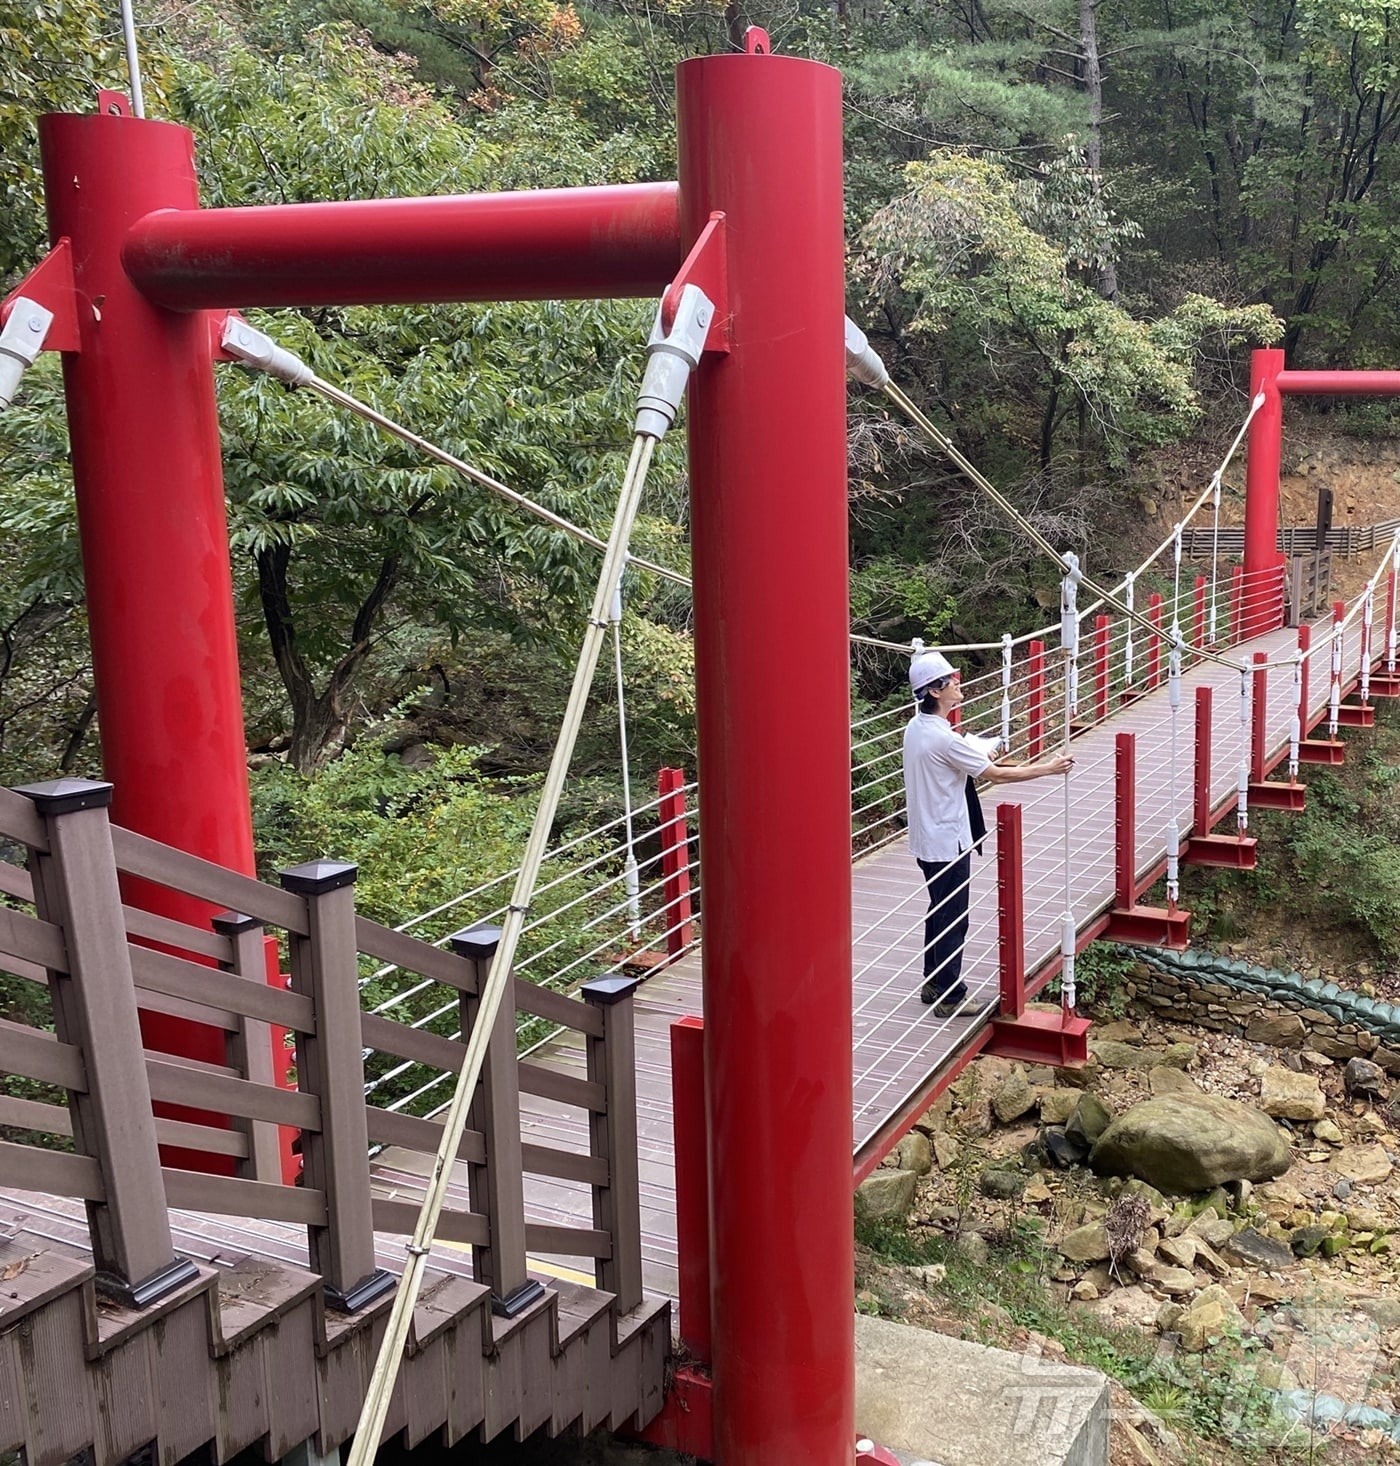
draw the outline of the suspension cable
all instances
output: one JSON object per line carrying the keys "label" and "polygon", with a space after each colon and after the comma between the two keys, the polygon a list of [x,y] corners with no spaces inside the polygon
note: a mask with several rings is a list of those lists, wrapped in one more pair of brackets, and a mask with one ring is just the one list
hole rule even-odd
{"label": "suspension cable", "polygon": [[714,307],[700,289],[688,284],[683,290],[674,325],[666,336],[654,331],[639,406],[633,448],[620,493],[570,693],[496,951],[478,997],[478,1009],[414,1233],[406,1249],[405,1265],[352,1444],[348,1466],[369,1466],[378,1447],[419,1289],[497,1013],[510,981],[516,953],[565,784],[609,622],[608,615],[627,560],[627,548],[656,444],[674,419],[690,371],[698,364]]}
{"label": "suspension cable", "polygon": [[640,890],[638,864],[635,851],[624,682],[621,646],[622,595],[620,580],[611,605],[611,615],[615,676],[618,703],[619,743],[624,812],[625,852],[624,872],[632,940],[636,940],[640,933]]}

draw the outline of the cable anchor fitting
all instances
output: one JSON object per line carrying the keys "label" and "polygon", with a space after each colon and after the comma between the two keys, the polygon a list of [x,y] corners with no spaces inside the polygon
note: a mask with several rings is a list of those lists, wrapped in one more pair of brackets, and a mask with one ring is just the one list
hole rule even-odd
{"label": "cable anchor fitting", "polygon": [[34,363],[43,346],[54,317],[52,312],[32,299],[22,296],[15,299],[0,336],[0,411],[11,404],[23,375]]}
{"label": "cable anchor fitting", "polygon": [[870,345],[866,334],[847,316],[844,320],[844,335],[846,366],[848,374],[863,385],[876,389],[882,389],[890,382],[890,375],[881,357]]}
{"label": "cable anchor fitting", "polygon": [[308,385],[316,376],[311,368],[294,353],[278,345],[268,336],[234,315],[230,315],[226,320],[221,339],[222,348],[243,364],[268,373],[292,388]]}
{"label": "cable anchor fitting", "polygon": [[663,309],[659,306],[647,348],[648,358],[640,393],[634,431],[660,441],[674,422],[691,373],[699,364],[715,309],[709,297],[697,285],[687,284],[684,288],[669,331],[663,327]]}

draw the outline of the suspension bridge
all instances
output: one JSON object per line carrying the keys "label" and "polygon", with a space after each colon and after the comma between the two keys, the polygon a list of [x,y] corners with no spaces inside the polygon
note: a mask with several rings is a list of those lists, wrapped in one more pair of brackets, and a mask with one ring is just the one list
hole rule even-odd
{"label": "suspension bridge", "polygon": [[[843,331],[840,77],[827,67],[771,55],[755,30],[744,54],[687,61],[678,74],[679,182],[515,195],[200,209],[189,134],[104,91],[96,115],[41,119],[52,249],[0,309],[0,405],[42,348],[63,352],[107,781],[61,780],[0,794],[0,834],[25,858],[0,864],[0,948],[7,971],[48,989],[53,1030],[0,1023],[0,1068],[41,1088],[1,1099],[0,1230],[0,1447],[53,1466],[86,1449],[107,1466],[150,1444],[163,1466],[195,1453],[327,1456],[348,1439],[357,1466],[381,1444],[630,1426],[721,1463],[835,1466],[855,1454],[850,1191],[964,1061],[981,1050],[1076,1062],[1088,1024],[1074,1012],[1074,956],[1094,934],[1181,945],[1180,864],[1249,866],[1251,809],[1299,807],[1301,767],[1343,757],[1339,729],[1368,722],[1373,698],[1396,695],[1397,538],[1376,559],[1362,593],[1318,619],[1277,543],[1278,445],[1285,396],[1400,392],[1400,373],[1290,372],[1278,352],[1255,352],[1246,418],[1228,456],[1165,543],[1136,569],[1106,576],[1047,543],[895,386],[858,331]],[[629,463],[602,566],[563,725],[521,868],[398,930],[354,912],[355,868],[324,859],[255,881],[212,364],[236,361],[364,415],[494,492],[505,488],[316,376],[231,307],[660,295]],[[972,883],[965,970],[983,1011],[942,1021],[918,1003],[926,892],[905,849],[897,751],[907,706],[850,722],[843,360],[858,382],[887,395],[1063,572],[1059,623],[949,653],[980,659],[961,717],[1030,758],[1074,740],[1074,775],[1002,799]],[[552,850],[547,838],[621,581],[650,455],[687,396],[701,784],[668,774],[656,805]],[[1242,563],[1219,555],[1222,474],[1249,442]],[[803,629],[802,657],[775,660],[753,631],[776,615]],[[1209,532],[1212,552],[1193,577],[1183,538]],[[673,1371],[672,1301],[693,1367]],[[632,816],[657,827],[655,849],[630,844]],[[1059,974],[1059,1008],[1029,1004]]]}

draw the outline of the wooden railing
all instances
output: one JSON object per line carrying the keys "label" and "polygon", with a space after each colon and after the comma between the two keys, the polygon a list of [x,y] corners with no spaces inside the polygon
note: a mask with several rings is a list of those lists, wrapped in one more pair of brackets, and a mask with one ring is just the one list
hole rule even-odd
{"label": "wooden railing", "polygon": [[[344,1312],[362,1309],[394,1286],[394,1277],[375,1266],[374,1231],[412,1233],[416,1206],[370,1195],[371,1142],[435,1153],[441,1131],[435,1122],[365,1104],[363,1054],[367,1047],[457,1072],[498,933],[484,926],[458,934],[444,951],[355,915],[354,866],[321,860],[280,873],[280,890],[109,824],[110,784],[65,780],[0,793],[0,837],[28,848],[27,868],[0,862],[0,968],[47,986],[54,1030],[0,1021],[0,1071],[67,1091],[65,1104],[0,1094],[0,1126],[71,1139],[71,1151],[0,1140],[0,1186],[81,1198],[86,1203],[95,1264],[104,1285],[130,1306],[144,1306],[189,1280],[195,1270],[173,1253],[168,1207],[305,1225],[310,1265],[322,1278],[327,1304]],[[567,998],[515,979],[512,1001],[501,1006],[458,1159],[466,1164],[469,1206],[443,1210],[438,1236],[472,1246],[477,1279],[490,1285],[497,1313],[516,1314],[541,1292],[526,1274],[526,1250],[586,1258],[622,1313],[642,1300],[631,978],[606,978]],[[443,984],[458,993],[462,1039],[451,1039],[361,1012],[357,976],[361,953]],[[226,1060],[221,1066],[143,1051],[138,1015],[144,1009],[191,1019],[223,1032]],[[584,1034],[588,1073],[580,1077],[516,1059],[515,1009]],[[593,1188],[593,1227],[542,1226],[525,1221],[522,1173],[567,1178]],[[578,1153],[521,1141],[519,1097],[523,1090],[584,1111],[588,1141]],[[213,913],[205,929],[122,904],[119,876],[133,877],[201,902]],[[279,1185],[277,1126],[300,1130],[303,1174],[299,1186]],[[232,1174],[214,1175],[162,1164],[160,1145],[230,1158]],[[269,1024],[295,1035],[295,1089],[277,1085]],[[265,932],[286,934],[290,990],[266,982]],[[227,1116],[228,1126],[157,1117],[153,1102]]]}
{"label": "wooden railing", "polygon": [[[1400,527],[1400,517],[1371,524],[1328,527],[1324,533],[1324,549],[1346,556],[1369,553],[1386,546]],[[1206,527],[1193,527],[1183,531],[1183,551],[1191,559],[1208,558],[1217,546],[1221,554],[1234,558],[1243,555],[1245,530],[1238,526],[1222,527],[1217,531]],[[1279,550],[1289,556],[1313,555],[1317,547],[1318,533],[1315,525],[1279,528],[1276,544]]]}
{"label": "wooden railing", "polygon": [[1331,550],[1293,555],[1289,562],[1289,570],[1286,625],[1294,626],[1317,617],[1327,607],[1331,590]]}

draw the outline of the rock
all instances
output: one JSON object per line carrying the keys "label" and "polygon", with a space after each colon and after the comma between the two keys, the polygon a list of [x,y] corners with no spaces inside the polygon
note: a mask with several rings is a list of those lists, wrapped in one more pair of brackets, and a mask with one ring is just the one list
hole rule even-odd
{"label": "rock", "polygon": [[1330,1167],[1348,1179],[1359,1184],[1372,1184],[1384,1181],[1391,1175],[1392,1166],[1385,1148],[1379,1144],[1346,1146],[1332,1155],[1329,1162]]}
{"label": "rock", "polygon": [[1380,1329],[1388,1331],[1400,1328],[1400,1299],[1377,1297],[1357,1300],[1357,1305]]}
{"label": "rock", "polygon": [[1184,1235],[1201,1240],[1211,1247],[1221,1247],[1231,1238],[1234,1232],[1233,1222],[1217,1216],[1209,1210],[1189,1223]]}
{"label": "rock", "polygon": [[1228,1292],[1217,1284],[1202,1290],[1176,1321],[1176,1330],[1181,1336],[1183,1348],[1190,1352],[1202,1352],[1211,1342],[1243,1327],[1244,1319]]}
{"label": "rock", "polygon": [[981,1194],[991,1199],[1002,1200],[1010,1200],[1019,1197],[1025,1189],[1026,1181],[1025,1177],[1017,1172],[1001,1168],[989,1168],[981,1173],[978,1179],[978,1188]]}
{"label": "rock", "polygon": [[918,1178],[917,1174],[910,1170],[876,1170],[856,1190],[856,1214],[868,1219],[906,1215],[913,1204]]}
{"label": "rock", "polygon": [[1230,1295],[1239,1307],[1251,1301],[1264,1307],[1273,1306],[1292,1296],[1290,1288],[1265,1277],[1251,1275],[1248,1279],[1232,1283],[1227,1287]]}
{"label": "rock", "polygon": [[1388,1231],[1390,1225],[1386,1218],[1376,1211],[1362,1207],[1348,1208],[1345,1217],[1345,1222],[1348,1228],[1354,1232],[1382,1233]]}
{"label": "rock", "polygon": [[1380,1065],[1361,1057],[1353,1057],[1347,1063],[1344,1070],[1343,1080],[1346,1093],[1353,1098],[1380,1099],[1384,1097],[1387,1087],[1387,1077],[1385,1071]]}
{"label": "rock", "polygon": [[1111,1122],[1112,1117],[1106,1106],[1091,1093],[1085,1091],[1080,1097],[1065,1129],[1068,1138],[1082,1143],[1088,1149],[1099,1139]]}
{"label": "rock", "polygon": [[1270,1117],[1301,1121],[1313,1121],[1322,1119],[1325,1113],[1326,1102],[1317,1077],[1312,1074],[1297,1073],[1280,1066],[1270,1066],[1262,1076],[1260,1090],[1260,1108]]}
{"label": "rock", "polygon": [[1136,1278],[1148,1278],[1158,1265],[1154,1251],[1143,1245],[1131,1253],[1124,1260],[1122,1266]]}
{"label": "rock", "polygon": [[946,1128],[953,1104],[953,1095],[946,1089],[926,1110],[917,1123],[918,1128],[931,1135]]}
{"label": "rock", "polygon": [[910,1171],[920,1176],[928,1175],[932,1169],[932,1151],[928,1137],[915,1129],[902,1138],[894,1153],[897,1168]]}
{"label": "rock", "polygon": [[1292,1252],[1298,1257],[1310,1257],[1316,1255],[1325,1239],[1331,1234],[1328,1228],[1315,1224],[1309,1224],[1296,1229],[1291,1233],[1290,1242]]}
{"label": "rock", "polygon": [[1307,1031],[1303,1020],[1295,1013],[1260,1013],[1250,1018],[1245,1031],[1245,1038],[1251,1043],[1260,1043],[1279,1048],[1300,1048],[1305,1040]]}
{"label": "rock", "polygon": [[1026,1185],[1021,1197],[1027,1203],[1036,1205],[1053,1200],[1053,1194],[1049,1186],[1039,1181],[1035,1181]]}
{"label": "rock", "polygon": [[1350,1195],[1353,1188],[1353,1183],[1348,1177],[1340,1177],[1331,1190],[1334,1198],[1340,1201],[1345,1201]]}
{"label": "rock", "polygon": [[1158,1059],[1158,1067],[1165,1067],[1184,1071],[1196,1062],[1198,1050],[1195,1044],[1187,1042],[1171,1043]]}
{"label": "rock", "polygon": [[1254,1372],[1254,1384],[1262,1389],[1281,1392],[1300,1388],[1298,1379],[1283,1361],[1271,1355],[1265,1355],[1259,1359]]}
{"label": "rock", "polygon": [[1089,1040],[1089,1049],[1095,1058],[1104,1068],[1112,1070],[1132,1070],[1144,1067],[1150,1060],[1140,1048],[1128,1043],[1112,1040]]}
{"label": "rock", "polygon": [[946,1281],[947,1267],[941,1263],[936,1263],[910,1268],[910,1274],[927,1288],[939,1286]]}
{"label": "rock", "polygon": [[1332,1067],[1333,1061],[1330,1057],[1313,1049],[1304,1049],[1301,1054],[1301,1058],[1304,1064],[1314,1068],[1321,1069]]}
{"label": "rock", "polygon": [[1331,1233],[1322,1240],[1320,1251],[1324,1257],[1332,1258],[1347,1250],[1351,1245],[1351,1237],[1345,1233]]}
{"label": "rock", "polygon": [[955,1123],[960,1134],[966,1138],[975,1139],[983,1138],[990,1134],[993,1126],[993,1115],[991,1101],[988,1096],[980,1093],[972,1096],[956,1116]]}
{"label": "rock", "polygon": [[1086,1279],[1082,1279],[1071,1287],[1069,1296],[1072,1301],[1090,1301],[1097,1300],[1100,1295],[1099,1289],[1091,1282]]}
{"label": "rock", "polygon": [[1059,1252],[1071,1262],[1084,1263],[1094,1263],[1107,1260],[1110,1254],[1107,1232],[1101,1223],[1089,1223],[1067,1233],[1057,1244]]}
{"label": "rock", "polygon": [[952,1137],[940,1133],[933,1136],[931,1143],[934,1158],[941,1169],[946,1171],[956,1163],[960,1152],[958,1144]]}
{"label": "rock", "polygon": [[1211,1246],[1202,1239],[1197,1239],[1196,1243],[1195,1266],[1217,1279],[1227,1278],[1231,1272],[1231,1267]]}
{"label": "rock", "polygon": [[1196,1290],[1196,1282],[1192,1273],[1186,1269],[1158,1264],[1149,1277],[1149,1281],[1172,1296],[1187,1296]]}
{"label": "rock", "polygon": [[1163,1302],[1158,1310],[1154,1321],[1155,1327],[1162,1332],[1166,1332],[1175,1328],[1177,1322],[1186,1309],[1180,1304],[1170,1300]]}
{"label": "rock", "polygon": [[986,1239],[976,1232],[966,1231],[958,1234],[954,1240],[954,1246],[959,1253],[976,1266],[986,1266],[990,1259],[990,1249]]}
{"label": "rock", "polygon": [[1328,1119],[1323,1119],[1316,1122],[1313,1126],[1313,1136],[1317,1139],[1332,1145],[1341,1145],[1343,1141],[1342,1133],[1335,1123]]}
{"label": "rock", "polygon": [[1057,1127],[1051,1127],[1043,1131],[1043,1139],[1047,1150],[1053,1162],[1059,1167],[1067,1167],[1081,1163],[1089,1156],[1089,1146],[1081,1141],[1069,1137],[1066,1131]]}
{"label": "rock", "polygon": [[1074,1109],[1080,1098],[1080,1092],[1072,1089],[1056,1089],[1042,1091],[1040,1098],[1039,1113],[1042,1123],[1049,1125],[1064,1125],[1073,1113]]}
{"label": "rock", "polygon": [[1147,1203],[1149,1210],[1149,1223],[1154,1227],[1170,1213],[1166,1200],[1158,1190],[1139,1178],[1131,1178],[1125,1182],[1119,1195],[1121,1199],[1141,1196]]}
{"label": "rock", "polygon": [[1197,1249],[1195,1240],[1183,1234],[1181,1237],[1164,1239],[1157,1248],[1159,1256],[1172,1266],[1183,1269],[1190,1269],[1195,1263]]}
{"label": "rock", "polygon": [[1009,1124],[1035,1107],[1036,1095],[1028,1081],[1023,1067],[1018,1063],[1003,1080],[992,1095],[992,1109],[1001,1124]]}
{"label": "rock", "polygon": [[1204,1094],[1161,1095],[1138,1104],[1110,1124],[1093,1149],[1089,1163],[1099,1175],[1136,1175],[1165,1193],[1187,1194],[1204,1190],[1241,1178],[1259,1182],[1282,1175],[1291,1163],[1290,1150],[1273,1121],[1252,1107],[1220,1096]]}
{"label": "rock", "polygon": [[1093,1033],[1095,1041],[1113,1041],[1129,1043],[1139,1043],[1143,1037],[1143,1031],[1128,1019],[1120,1019],[1101,1025],[1095,1023]]}
{"label": "rock", "polygon": [[1148,1072],[1149,1087],[1151,1095],[1199,1092],[1200,1087],[1191,1077],[1181,1070],[1163,1065],[1157,1065]]}
{"label": "rock", "polygon": [[1291,1265],[1295,1259],[1292,1250],[1280,1242],[1263,1234],[1251,1227],[1230,1236],[1221,1246],[1227,1257],[1256,1268],[1277,1270]]}

